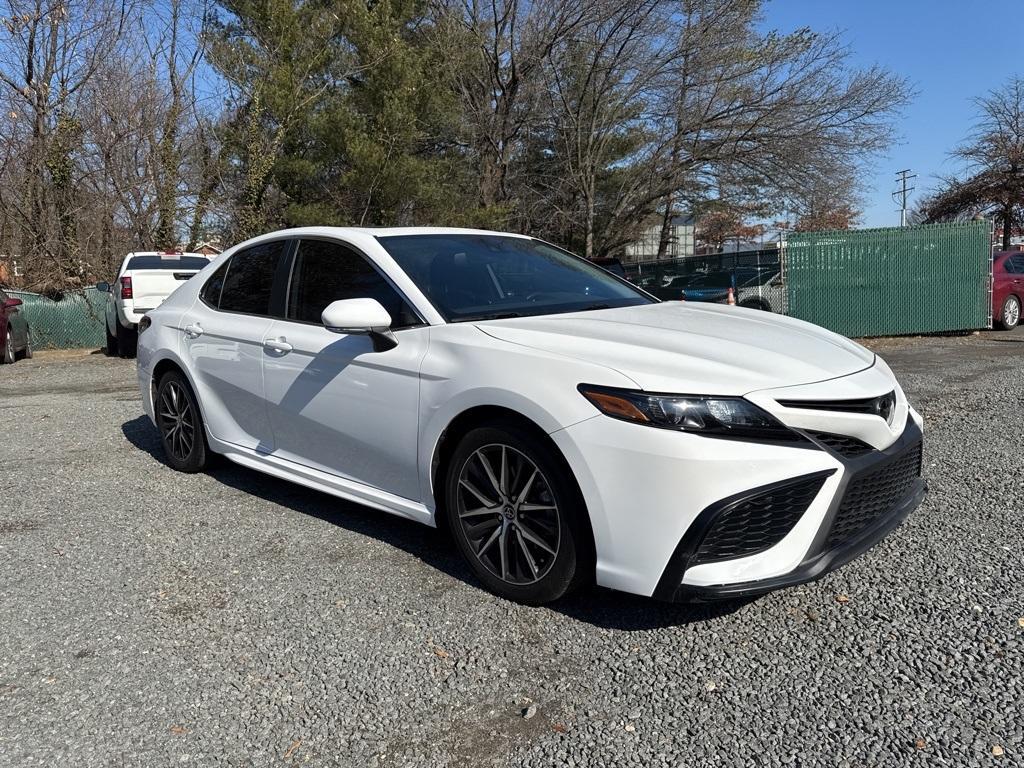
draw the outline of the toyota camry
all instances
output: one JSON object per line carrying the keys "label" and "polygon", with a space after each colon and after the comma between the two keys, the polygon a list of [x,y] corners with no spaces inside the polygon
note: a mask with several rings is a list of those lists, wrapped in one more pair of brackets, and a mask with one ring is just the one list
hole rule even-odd
{"label": "toyota camry", "polygon": [[866,551],[896,527],[922,500],[922,423],[886,363],[866,348],[829,331],[791,318],[739,307],[658,300],[610,272],[543,241],[514,234],[442,228],[305,228],[265,234],[227,251],[143,318],[139,326],[138,377],[146,411],[158,428],[169,465],[183,472],[201,471],[214,453],[264,473],[431,526],[446,526],[478,580],[501,597],[536,605],[588,583],[679,602],[751,595],[816,579]]}

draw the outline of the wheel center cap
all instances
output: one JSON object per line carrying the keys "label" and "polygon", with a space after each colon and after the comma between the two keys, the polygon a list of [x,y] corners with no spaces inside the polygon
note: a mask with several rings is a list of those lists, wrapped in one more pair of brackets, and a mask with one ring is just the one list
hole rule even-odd
{"label": "wheel center cap", "polygon": [[503,510],[503,514],[506,518],[510,520],[514,518],[515,514],[513,507],[509,505],[506,505]]}

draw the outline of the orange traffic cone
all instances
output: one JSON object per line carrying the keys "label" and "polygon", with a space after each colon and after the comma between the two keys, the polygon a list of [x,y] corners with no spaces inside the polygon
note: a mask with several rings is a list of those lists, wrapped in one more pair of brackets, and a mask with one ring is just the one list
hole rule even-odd
{"label": "orange traffic cone", "polygon": [[735,306],[736,302],[734,289],[730,286],[727,293],[727,304],[731,306]]}
{"label": "orange traffic cone", "polygon": [[680,294],[679,300],[685,302],[686,300],[686,295],[685,290],[682,290]]}

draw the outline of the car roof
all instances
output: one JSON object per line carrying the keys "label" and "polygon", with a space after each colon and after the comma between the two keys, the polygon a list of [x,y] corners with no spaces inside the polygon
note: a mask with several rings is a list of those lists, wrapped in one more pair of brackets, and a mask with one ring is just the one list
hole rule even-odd
{"label": "car roof", "polygon": [[343,236],[347,234],[356,234],[377,237],[409,236],[416,235],[484,235],[513,237],[529,239],[529,236],[516,233],[468,228],[442,227],[425,226],[385,227],[317,226],[279,230],[265,235],[300,237],[305,236]]}

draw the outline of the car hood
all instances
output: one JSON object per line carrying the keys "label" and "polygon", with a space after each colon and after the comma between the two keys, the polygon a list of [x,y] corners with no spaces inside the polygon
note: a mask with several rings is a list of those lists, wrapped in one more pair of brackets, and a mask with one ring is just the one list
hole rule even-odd
{"label": "car hood", "polygon": [[699,394],[741,395],[757,390],[812,383],[851,374],[874,365],[873,353],[850,340],[819,327],[784,316],[751,309],[709,304],[691,305],[682,301],[576,313],[496,320],[477,324],[478,329],[497,339],[598,364],[616,370],[647,391]]}

